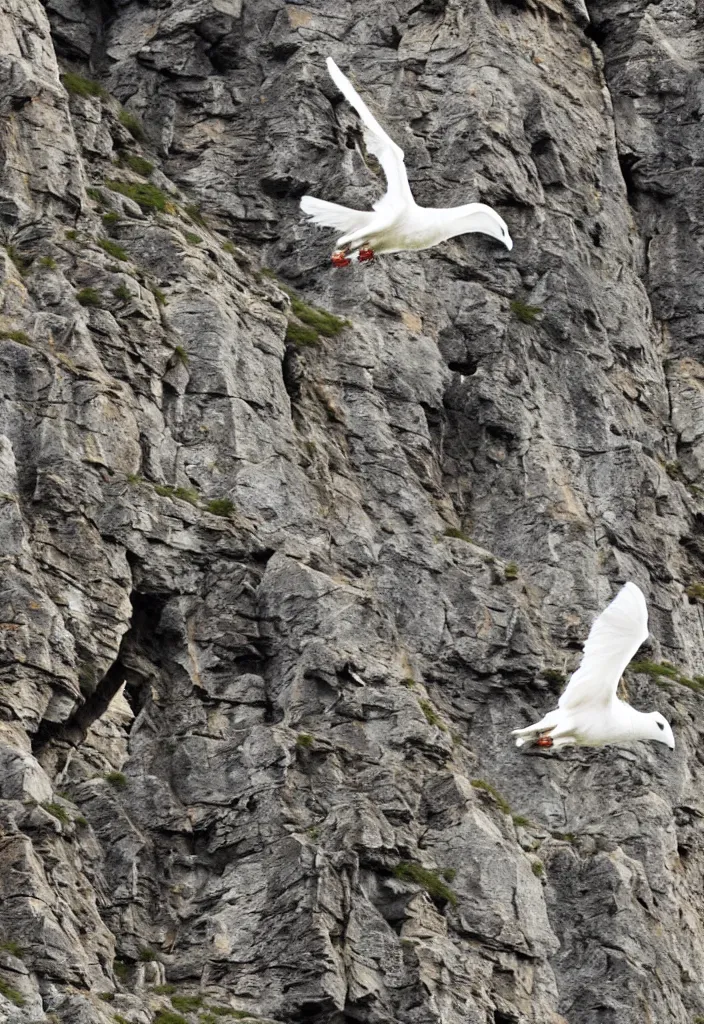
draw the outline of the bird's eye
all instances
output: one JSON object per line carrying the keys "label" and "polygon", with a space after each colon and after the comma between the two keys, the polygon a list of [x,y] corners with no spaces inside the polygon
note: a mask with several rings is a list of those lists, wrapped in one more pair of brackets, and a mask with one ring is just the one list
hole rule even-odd
{"label": "bird's eye", "polygon": [[658,727],[661,731],[664,730],[664,724],[658,721],[657,723]]}

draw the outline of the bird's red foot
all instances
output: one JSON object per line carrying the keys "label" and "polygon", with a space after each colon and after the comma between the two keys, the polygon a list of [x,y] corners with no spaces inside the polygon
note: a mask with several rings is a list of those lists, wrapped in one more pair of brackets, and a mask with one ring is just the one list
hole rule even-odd
{"label": "bird's red foot", "polygon": [[545,748],[549,748],[553,746],[553,741],[551,737],[547,736],[540,736],[537,740],[537,746]]}
{"label": "bird's red foot", "polygon": [[374,259],[375,254],[373,249],[364,247],[360,249],[358,255],[358,262],[361,263],[368,262]]}
{"label": "bird's red foot", "polygon": [[333,267],[345,267],[351,265],[351,260],[347,258],[347,254],[345,250],[338,250],[332,253],[331,260]]}

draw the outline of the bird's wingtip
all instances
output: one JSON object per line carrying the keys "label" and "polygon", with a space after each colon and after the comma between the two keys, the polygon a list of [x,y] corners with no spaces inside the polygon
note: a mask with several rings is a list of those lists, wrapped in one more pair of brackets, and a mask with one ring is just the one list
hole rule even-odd
{"label": "bird's wingtip", "polygon": [[506,238],[504,243],[509,252],[512,250],[514,244],[512,238],[511,240],[510,236]]}

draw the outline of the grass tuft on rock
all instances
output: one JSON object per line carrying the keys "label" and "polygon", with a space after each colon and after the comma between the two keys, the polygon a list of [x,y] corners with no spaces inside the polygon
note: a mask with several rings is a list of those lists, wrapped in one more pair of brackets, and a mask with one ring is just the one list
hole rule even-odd
{"label": "grass tuft on rock", "polygon": [[68,825],[71,820],[69,815],[65,809],[61,805],[51,802],[46,802],[41,804],[44,810],[52,815],[62,823]]}
{"label": "grass tuft on rock", "polygon": [[191,488],[179,487],[173,487],[166,485],[160,485],[156,484],[154,489],[158,495],[173,499],[177,498],[194,506],[198,504],[199,496],[197,491]]}
{"label": "grass tuft on rock", "polygon": [[113,963],[113,972],[118,979],[122,981],[126,980],[129,975],[130,971],[129,965],[120,959],[116,959]]}
{"label": "grass tuft on rock", "polygon": [[108,188],[123,195],[137,203],[144,212],[166,212],[171,203],[167,194],[154,185],[148,182],[124,182],[109,178],[105,183]]}
{"label": "grass tuft on rock", "polygon": [[424,889],[437,904],[450,903],[453,907],[457,905],[457,896],[441,877],[439,873],[425,868],[415,862],[403,861],[393,869],[394,876],[401,880],[415,883]]}
{"label": "grass tuft on rock", "polygon": [[293,320],[289,320],[285,336],[285,342],[300,347],[318,347],[320,343],[319,339],[319,335],[314,329],[301,324]]}
{"label": "grass tuft on rock", "polygon": [[26,1001],[20,992],[15,989],[2,979],[0,979],[0,994],[18,1007],[24,1006]]}
{"label": "grass tuft on rock", "polygon": [[148,160],[138,155],[132,154],[123,154],[121,160],[127,166],[134,172],[143,177],[149,177],[154,169],[154,164]]}
{"label": "grass tuft on rock", "polygon": [[461,540],[468,543],[471,543],[471,538],[460,529],[453,527],[448,527],[443,532],[445,537]]}
{"label": "grass tuft on rock", "polygon": [[91,287],[87,287],[76,293],[76,299],[81,306],[88,307],[100,307],[102,303],[101,296],[97,289]]}
{"label": "grass tuft on rock", "polygon": [[510,562],[505,566],[504,573],[505,579],[511,581],[517,579],[519,572],[518,565],[514,562]]}
{"label": "grass tuft on rock", "polygon": [[4,951],[9,953],[18,959],[22,959],[24,954],[24,949],[20,944],[13,940],[5,940],[0,942],[0,951]]}
{"label": "grass tuft on rock", "polygon": [[686,591],[687,596],[692,600],[696,600],[704,602],[704,583],[694,583],[689,586]]}
{"label": "grass tuft on rock", "polygon": [[72,72],[66,72],[61,77],[62,83],[67,92],[71,95],[77,95],[84,98],[97,97],[104,99],[108,98],[108,92],[101,84]]}
{"label": "grass tuft on rock", "polygon": [[235,511],[236,507],[234,502],[228,498],[217,498],[209,501],[206,506],[206,510],[211,514],[227,518],[231,517]]}
{"label": "grass tuft on rock", "polygon": [[119,121],[130,133],[137,141],[143,141],[145,138],[145,131],[142,123],[139,117],[130,111],[122,109],[119,115]]}
{"label": "grass tuft on rock", "polygon": [[566,676],[562,671],[551,669],[546,669],[541,672],[542,678],[551,683],[562,684],[566,681]]}
{"label": "grass tuft on rock", "polygon": [[492,785],[484,780],[476,778],[471,780],[471,784],[473,788],[480,790],[491,796],[501,811],[505,814],[511,814],[511,809],[510,805],[503,795]]}
{"label": "grass tuft on rock", "polygon": [[124,773],[117,771],[111,771],[106,773],[104,777],[107,782],[114,788],[120,790],[126,789],[128,785],[128,781],[127,777]]}
{"label": "grass tuft on rock", "polygon": [[521,322],[527,324],[533,324],[537,317],[542,311],[542,307],[528,305],[517,299],[511,301],[510,306],[511,311],[516,318]]}
{"label": "grass tuft on rock", "polygon": [[187,350],[182,345],[176,345],[173,351],[173,358],[178,362],[185,367],[187,367],[189,362],[189,358]]}
{"label": "grass tuft on rock", "polygon": [[39,265],[45,268],[50,269],[55,269],[57,265],[56,261],[53,257],[49,256],[44,256],[39,259]]}
{"label": "grass tuft on rock", "polygon": [[291,309],[293,314],[300,322],[314,331],[317,336],[334,337],[340,334],[345,327],[349,326],[349,322],[325,310],[308,304],[288,286],[280,285],[289,297],[291,301]]}
{"label": "grass tuft on rock", "polygon": [[511,816],[515,826],[526,827],[530,827],[531,823],[530,819],[525,816],[516,814],[512,814]]}
{"label": "grass tuft on rock", "polygon": [[426,699],[419,699],[418,702],[421,709],[428,723],[444,732],[447,732],[447,727],[430,701]]}
{"label": "grass tuft on rock", "polygon": [[190,244],[197,245],[203,242],[202,237],[192,232],[184,232],[184,237]]}
{"label": "grass tuft on rock", "polygon": [[149,947],[144,946],[139,948],[138,957],[141,962],[156,962],[158,959],[156,952]]}
{"label": "grass tuft on rock", "polygon": [[301,733],[297,735],[296,743],[296,747],[303,749],[310,749],[314,744],[314,738],[311,734],[305,733]]}
{"label": "grass tuft on rock", "polygon": [[531,869],[534,875],[539,878],[543,876],[544,872],[544,864],[540,861],[534,861],[531,866]]}
{"label": "grass tuft on rock", "polygon": [[202,227],[207,227],[206,221],[201,209],[200,204],[194,203],[185,206],[184,211],[192,222]]}
{"label": "grass tuft on rock", "polygon": [[164,292],[156,286],[152,286],[151,289],[153,295],[158,306],[163,307],[166,305],[166,297]]}
{"label": "grass tuft on rock", "polygon": [[113,296],[122,301],[127,301],[131,300],[133,296],[127,285],[122,283],[113,290]]}
{"label": "grass tuft on rock", "polygon": [[111,239],[102,238],[97,240],[97,244],[107,253],[114,258],[120,261],[128,261],[129,257],[124,249]]}
{"label": "grass tuft on rock", "polygon": [[181,1014],[168,1010],[163,1010],[158,1012],[152,1024],[188,1024],[188,1021]]}
{"label": "grass tuft on rock", "polygon": [[103,224],[107,227],[112,227],[120,221],[120,215],[115,211],[109,211],[102,215],[102,220]]}
{"label": "grass tuft on rock", "polygon": [[638,674],[644,674],[649,676],[659,685],[667,685],[674,683],[684,686],[698,693],[704,691],[704,677],[700,676],[689,678],[669,662],[656,663],[648,660],[634,661],[628,667],[629,671]]}
{"label": "grass tuft on rock", "polygon": [[10,340],[25,345],[31,345],[31,338],[22,330],[0,330],[0,339]]}
{"label": "grass tuft on rock", "polygon": [[199,1008],[203,1005],[203,997],[196,995],[192,996],[186,995],[171,995],[171,1002],[174,1008],[184,1012],[192,1012]]}
{"label": "grass tuft on rock", "polygon": [[21,276],[24,276],[27,272],[32,262],[32,258],[23,256],[16,245],[11,243],[6,245],[6,253],[17,269]]}

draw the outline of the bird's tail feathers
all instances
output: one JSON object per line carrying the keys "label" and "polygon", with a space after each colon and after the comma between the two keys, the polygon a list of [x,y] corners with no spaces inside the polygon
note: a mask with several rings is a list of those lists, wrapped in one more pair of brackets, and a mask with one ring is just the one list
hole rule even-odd
{"label": "bird's tail feathers", "polygon": [[546,733],[557,725],[555,712],[553,711],[544,716],[540,721],[529,726],[521,729],[512,730],[511,735],[517,737],[516,741],[516,745],[520,747],[525,745],[529,745],[537,741],[541,733]]}
{"label": "bird's tail feathers", "polygon": [[310,219],[316,225],[333,227],[343,234],[349,234],[365,228],[375,214],[369,212],[356,210],[306,195],[301,198],[300,205],[301,209]]}

